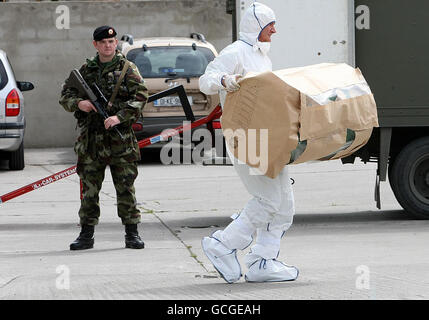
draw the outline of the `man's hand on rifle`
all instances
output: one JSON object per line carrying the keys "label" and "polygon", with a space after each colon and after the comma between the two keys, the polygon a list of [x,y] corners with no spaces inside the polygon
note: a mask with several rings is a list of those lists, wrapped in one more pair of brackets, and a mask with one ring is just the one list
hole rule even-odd
{"label": "man's hand on rifle", "polygon": [[90,100],[83,100],[78,103],[78,107],[81,111],[85,112],[89,113],[87,112],[93,111],[97,112],[96,108],[95,107],[91,102]]}
{"label": "man's hand on rifle", "polygon": [[104,122],[105,128],[107,129],[111,128],[120,123],[120,121],[117,116],[110,116],[112,117],[108,117]]}

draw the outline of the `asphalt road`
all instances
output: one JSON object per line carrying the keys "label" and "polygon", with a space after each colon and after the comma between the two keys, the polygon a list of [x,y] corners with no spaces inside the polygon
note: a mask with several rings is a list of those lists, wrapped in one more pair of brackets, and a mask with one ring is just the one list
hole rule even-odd
{"label": "asphalt road", "polygon": [[[295,179],[294,189],[296,208],[294,223],[283,239],[279,260],[299,268],[299,277],[295,282],[279,283],[246,283],[243,278],[237,284],[227,284],[221,279],[201,250],[201,238],[229,224],[231,215],[239,210],[250,198],[231,166],[165,165],[159,163],[156,153],[148,151],[139,167],[139,175],[136,182],[137,197],[142,219],[139,229],[147,247],[142,250],[124,249],[124,230],[116,213],[115,193],[110,174],[106,174],[100,199],[102,213],[100,222],[96,229],[94,249],[78,252],[69,250],[69,244],[78,236],[79,182],[76,174],[6,202],[0,204],[0,299],[103,299],[188,300],[209,299],[244,300],[347,299],[360,300],[377,299],[429,299],[429,253],[429,221],[415,219],[406,215],[396,201],[387,182],[381,185],[382,210],[377,209],[374,202],[375,164],[342,165],[340,161],[305,164],[290,167],[291,177]],[[73,165],[75,160],[71,149],[26,150],[26,169],[18,172],[6,170],[6,163],[0,163],[0,191],[1,195]],[[238,253],[242,262],[245,252]]]}

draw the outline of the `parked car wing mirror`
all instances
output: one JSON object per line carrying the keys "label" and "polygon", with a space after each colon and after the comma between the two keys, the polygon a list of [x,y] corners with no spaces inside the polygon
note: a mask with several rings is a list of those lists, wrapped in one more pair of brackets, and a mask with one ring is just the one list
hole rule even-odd
{"label": "parked car wing mirror", "polygon": [[29,91],[34,89],[34,85],[30,82],[22,81],[17,81],[17,87],[18,87],[20,91]]}
{"label": "parked car wing mirror", "polygon": [[124,34],[123,36],[122,34],[121,41],[123,41],[127,42],[131,45],[133,45],[134,39],[134,37],[133,36],[128,34]]}

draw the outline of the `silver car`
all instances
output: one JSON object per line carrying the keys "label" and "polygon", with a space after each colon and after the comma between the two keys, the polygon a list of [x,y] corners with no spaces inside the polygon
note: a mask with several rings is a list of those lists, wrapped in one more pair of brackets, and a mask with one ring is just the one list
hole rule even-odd
{"label": "silver car", "polygon": [[24,156],[24,133],[25,127],[24,104],[24,98],[21,92],[34,89],[33,83],[27,82],[16,81],[12,68],[4,51],[0,50],[0,159],[5,159],[9,160],[9,168],[12,170],[21,170],[25,167]]}
{"label": "silver car", "polygon": [[[219,103],[219,95],[207,96],[200,91],[198,80],[205,70],[208,63],[214,59],[218,54],[214,46],[206,40],[202,34],[193,33],[188,37],[165,37],[143,38],[134,39],[131,35],[124,35],[119,43],[118,47],[127,58],[136,64],[144,80],[150,95],[169,89],[174,86],[183,85],[193,112],[197,119],[208,115]],[[163,130],[177,127],[183,124],[185,119],[180,100],[177,96],[169,96],[149,103],[144,107],[141,118],[133,125],[136,136],[140,140],[162,132]]]}

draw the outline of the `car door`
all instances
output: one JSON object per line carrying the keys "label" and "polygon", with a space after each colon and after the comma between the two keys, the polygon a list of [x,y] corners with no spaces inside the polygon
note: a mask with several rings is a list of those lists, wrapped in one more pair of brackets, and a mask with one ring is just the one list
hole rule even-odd
{"label": "car door", "polygon": [[0,138],[4,135],[6,130],[4,128],[5,120],[6,122],[5,115],[5,105],[7,94],[7,87],[8,79],[6,71],[3,62],[3,58],[1,54],[0,55]]}

